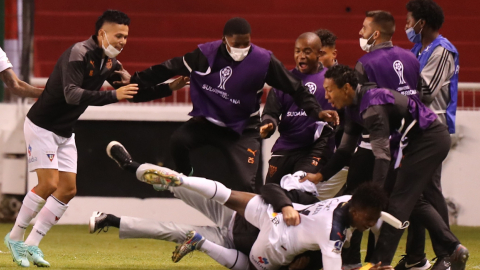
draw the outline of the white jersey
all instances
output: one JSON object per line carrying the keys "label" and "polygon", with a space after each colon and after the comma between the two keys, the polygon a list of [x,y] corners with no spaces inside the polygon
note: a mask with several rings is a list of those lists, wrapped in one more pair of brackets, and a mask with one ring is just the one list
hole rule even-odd
{"label": "white jersey", "polygon": [[258,196],[252,199],[247,206],[245,213],[246,219],[260,229],[260,233],[254,245],[250,254],[250,261],[259,269],[276,269],[283,265],[287,265],[292,262],[295,256],[309,250],[321,250],[324,270],[341,270],[342,266],[341,251],[347,235],[347,229],[349,229],[348,218],[348,208],[347,203],[352,197],[348,195],[319,202],[308,206],[297,204],[293,204],[295,209],[301,213],[301,223],[297,226],[288,226],[284,223],[282,214],[274,212],[272,206],[267,204]]}
{"label": "white jersey", "polygon": [[12,68],[13,67],[5,52],[0,47],[0,73],[8,68]]}

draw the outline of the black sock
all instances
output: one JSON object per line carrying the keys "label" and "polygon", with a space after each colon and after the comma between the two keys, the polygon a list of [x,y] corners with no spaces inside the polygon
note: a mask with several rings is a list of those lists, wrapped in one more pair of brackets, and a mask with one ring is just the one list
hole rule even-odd
{"label": "black sock", "polygon": [[132,162],[125,166],[124,168],[125,170],[130,172],[136,174],[136,171],[140,165],[140,164],[134,161],[132,161]]}
{"label": "black sock", "polygon": [[118,228],[120,227],[120,222],[121,218],[111,214],[107,214],[108,226],[110,226]]}

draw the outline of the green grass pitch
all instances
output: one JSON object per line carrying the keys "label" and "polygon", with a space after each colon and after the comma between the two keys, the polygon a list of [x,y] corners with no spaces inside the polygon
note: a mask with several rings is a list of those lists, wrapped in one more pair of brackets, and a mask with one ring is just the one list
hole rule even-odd
{"label": "green grass pitch", "polygon": [[[119,240],[117,228],[110,228],[108,232],[92,235],[88,233],[88,227],[84,225],[59,225],[53,227],[42,242],[40,246],[45,254],[45,258],[51,263],[53,269],[150,269],[206,269],[211,270],[226,269],[201,252],[194,252],[192,256],[188,255],[178,263],[173,263],[170,258],[176,244],[163,241],[144,239],[137,239]],[[470,251],[470,258],[467,265],[467,269],[480,269],[480,256],[476,255],[480,253],[480,227],[453,227],[452,230],[461,241]],[[0,224],[0,234],[2,241],[0,248],[0,269],[20,269],[17,265],[12,262],[11,256],[3,243],[3,237],[11,228],[13,224]],[[397,251],[394,261],[398,261],[405,248],[405,234]],[[430,260],[434,255],[428,240],[427,247],[427,255]],[[367,241],[363,241],[363,250]]]}

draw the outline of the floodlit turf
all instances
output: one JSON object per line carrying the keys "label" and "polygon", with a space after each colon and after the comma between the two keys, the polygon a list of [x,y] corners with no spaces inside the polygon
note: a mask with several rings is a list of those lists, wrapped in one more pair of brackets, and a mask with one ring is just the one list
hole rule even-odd
{"label": "floodlit turf", "polygon": [[[171,254],[176,244],[163,241],[144,239],[119,240],[118,235],[118,229],[112,228],[106,233],[92,235],[88,233],[87,225],[76,226],[54,226],[45,238],[40,247],[44,252],[46,257],[54,269],[179,269],[206,269],[210,270],[225,269],[207,256],[200,252],[194,252],[193,255],[188,255],[176,264],[171,262]],[[467,265],[467,269],[480,269],[480,256],[476,255],[480,253],[480,227],[453,227],[453,231],[462,242],[470,251],[470,259]],[[2,239],[0,247],[0,269],[20,269],[12,261],[11,257],[3,243],[3,238],[13,224],[0,224],[0,235]],[[405,247],[405,239],[403,238],[399,246],[395,260],[398,261]],[[434,257],[430,244],[428,244],[427,255],[429,259]]]}

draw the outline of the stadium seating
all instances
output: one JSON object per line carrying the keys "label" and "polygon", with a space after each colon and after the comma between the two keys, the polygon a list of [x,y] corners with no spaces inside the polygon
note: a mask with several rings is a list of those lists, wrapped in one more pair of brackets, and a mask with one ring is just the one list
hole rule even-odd
{"label": "stadium seating", "polygon": [[[382,9],[390,11],[396,17],[397,29],[394,38],[395,44],[408,49],[413,45],[407,40],[404,30],[406,14],[405,1],[376,1],[372,0],[360,1],[347,0],[343,1],[272,0],[220,1],[189,1],[185,0],[167,1],[137,1],[121,0],[113,2],[109,1],[87,0],[81,1],[73,10],[71,1],[45,0],[37,0],[35,4],[34,73],[35,77],[48,77],[61,53],[75,42],[84,40],[93,33],[95,20],[103,11],[109,8],[122,10],[131,17],[131,22],[129,42],[119,58],[129,71],[141,70],[175,56],[180,56],[194,49],[198,43],[214,40],[220,38],[225,21],[234,16],[245,17],[252,25],[252,42],[270,50],[289,68],[293,68],[293,41],[302,32],[323,28],[331,29],[338,37],[337,45],[339,62],[353,66],[362,53],[358,43],[359,32],[366,10]],[[477,13],[477,1],[462,1],[461,5],[454,1],[438,0],[445,12],[446,20],[441,33],[452,41],[461,53],[461,64],[460,81],[465,82],[479,81],[476,75],[480,72],[477,49],[480,45],[480,36],[473,34],[480,32],[480,17]]]}

